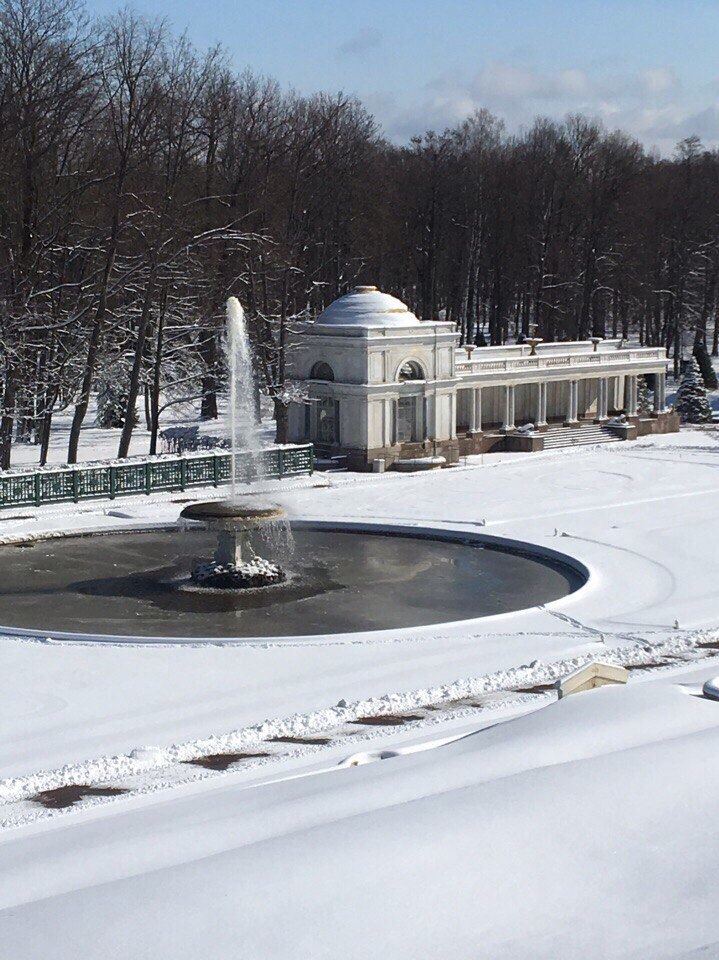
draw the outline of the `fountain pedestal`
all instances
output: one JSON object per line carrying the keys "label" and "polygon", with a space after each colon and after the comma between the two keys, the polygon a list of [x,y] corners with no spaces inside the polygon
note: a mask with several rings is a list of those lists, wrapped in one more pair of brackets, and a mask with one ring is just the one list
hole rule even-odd
{"label": "fountain pedestal", "polygon": [[221,529],[218,534],[218,540],[214,558],[217,563],[223,565],[231,564],[238,567],[242,563],[243,557],[243,549],[247,546],[248,534],[246,530]]}
{"label": "fountain pedestal", "polygon": [[232,500],[192,504],[181,511],[182,519],[197,521],[217,531],[217,546],[212,561],[203,563],[193,570],[192,579],[198,584],[206,587],[229,589],[255,588],[273,585],[285,580],[285,574],[279,566],[257,556],[251,548],[250,532],[270,523],[285,519],[286,515],[282,509],[274,505],[243,506]]}

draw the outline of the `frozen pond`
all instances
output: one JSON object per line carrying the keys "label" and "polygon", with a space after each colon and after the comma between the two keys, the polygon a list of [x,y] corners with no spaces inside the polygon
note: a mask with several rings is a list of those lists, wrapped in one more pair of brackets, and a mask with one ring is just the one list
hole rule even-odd
{"label": "frozen pond", "polygon": [[578,588],[584,580],[567,565],[471,542],[457,542],[436,536],[355,532],[319,528],[295,529],[296,552],[286,565],[288,582],[258,591],[206,591],[189,585],[188,576],[194,562],[213,555],[215,535],[203,530],[169,530],[72,537],[0,548],[0,625],[47,631],[150,637],[194,638],[296,636],[409,627],[498,614],[556,600]]}

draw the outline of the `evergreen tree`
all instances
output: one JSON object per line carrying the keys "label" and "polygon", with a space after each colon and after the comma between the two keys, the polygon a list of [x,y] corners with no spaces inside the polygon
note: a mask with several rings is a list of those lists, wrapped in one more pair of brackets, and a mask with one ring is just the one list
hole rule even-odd
{"label": "evergreen tree", "polygon": [[[120,428],[124,427],[127,399],[127,393],[124,381],[108,379],[100,383],[97,395],[97,402],[96,425],[103,428]],[[137,424],[137,414],[135,414],[134,424]]]}
{"label": "evergreen tree", "polygon": [[676,408],[681,417],[682,421],[689,423],[699,423],[710,422],[712,418],[712,412],[706,394],[706,390],[696,358],[692,357],[687,363],[685,370],[681,378],[676,399]]}
{"label": "evergreen tree", "polygon": [[700,338],[695,341],[693,354],[698,363],[705,386],[709,390],[717,389],[718,384],[717,377],[715,372],[704,340]]}
{"label": "evergreen tree", "polygon": [[646,378],[647,377],[641,376],[638,379],[638,394],[637,403],[639,414],[647,414],[651,412],[652,408],[652,402]]}

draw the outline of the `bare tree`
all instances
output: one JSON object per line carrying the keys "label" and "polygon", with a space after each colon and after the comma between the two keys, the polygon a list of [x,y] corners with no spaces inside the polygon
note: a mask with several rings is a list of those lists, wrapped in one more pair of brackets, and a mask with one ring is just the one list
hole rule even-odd
{"label": "bare tree", "polygon": [[115,170],[113,189],[109,204],[109,227],[103,246],[103,263],[95,292],[95,303],[78,399],[75,408],[69,439],[68,463],[76,463],[81,429],[87,412],[108,304],[108,299],[125,221],[123,205],[127,183],[131,174],[141,140],[151,123],[157,106],[157,86],[161,64],[159,53],[163,36],[162,24],[146,22],[126,12],[109,21],[103,40],[98,68],[107,105],[108,134],[111,148],[109,159]]}

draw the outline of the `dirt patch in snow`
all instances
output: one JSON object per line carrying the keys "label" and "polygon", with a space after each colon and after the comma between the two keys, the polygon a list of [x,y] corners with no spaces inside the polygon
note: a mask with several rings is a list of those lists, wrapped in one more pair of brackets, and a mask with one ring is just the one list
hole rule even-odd
{"label": "dirt patch in snow", "polygon": [[50,809],[57,809],[70,807],[87,797],[110,797],[124,794],[129,791],[123,788],[95,786],[84,784],[78,785],[69,785],[54,789],[39,792],[28,799]]}
{"label": "dirt patch in snow", "polygon": [[529,694],[543,694],[557,689],[555,683],[541,683],[535,685],[516,689],[516,693]]}
{"label": "dirt patch in snow", "polygon": [[271,754],[263,752],[258,752],[254,753],[221,753],[208,755],[195,758],[185,762],[189,764],[200,766],[207,769],[219,771],[226,770],[234,764],[245,760],[261,758],[271,756]]}
{"label": "dirt patch in snow", "polygon": [[379,715],[360,717],[350,722],[354,724],[373,726],[400,726],[413,721],[418,721],[424,719],[423,715],[415,714],[408,714],[404,715],[396,714],[387,714],[383,715]]}

